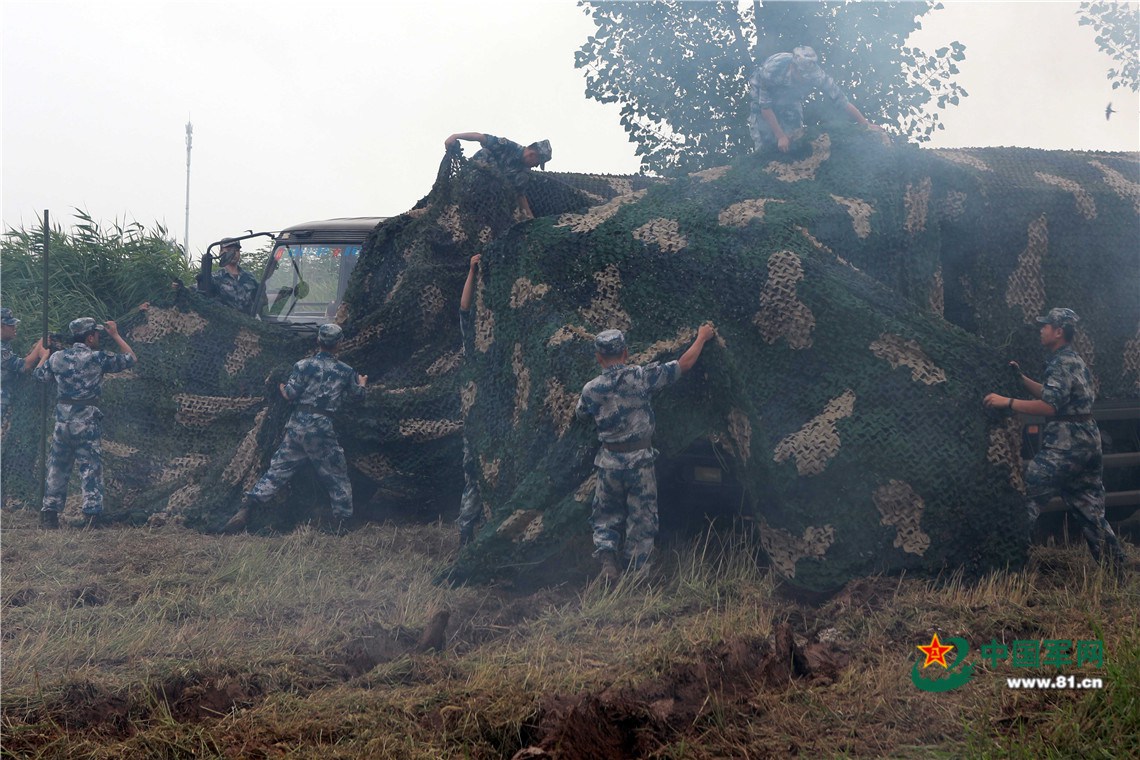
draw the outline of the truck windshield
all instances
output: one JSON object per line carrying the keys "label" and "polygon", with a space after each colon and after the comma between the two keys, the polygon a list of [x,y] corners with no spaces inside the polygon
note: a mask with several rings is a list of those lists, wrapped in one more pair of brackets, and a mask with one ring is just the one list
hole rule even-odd
{"label": "truck windshield", "polygon": [[274,249],[265,286],[267,300],[266,315],[268,319],[295,322],[323,322],[334,317],[350,273],[361,250],[361,244],[306,242],[279,245]]}

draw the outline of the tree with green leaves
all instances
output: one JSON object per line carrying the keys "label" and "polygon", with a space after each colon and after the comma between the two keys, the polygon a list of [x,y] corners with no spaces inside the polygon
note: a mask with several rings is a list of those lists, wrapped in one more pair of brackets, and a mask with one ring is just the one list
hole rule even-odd
{"label": "tree with green leaves", "polygon": [[1129,87],[1134,93],[1140,89],[1140,5],[1129,2],[1081,2],[1078,24],[1091,26],[1096,34],[1095,40],[1100,50],[1109,56],[1120,68],[1109,68],[1107,78],[1111,80],[1113,89]]}
{"label": "tree with green leaves", "polygon": [[[804,44],[816,48],[827,71],[869,119],[887,127],[890,132],[921,142],[943,126],[936,110],[955,104],[968,93],[953,80],[966,48],[955,40],[929,54],[906,44],[909,34],[920,28],[922,17],[942,6],[931,2],[850,2],[846,3],[766,2],[689,2],[678,0],[608,2],[580,0],[598,29],[577,52],[575,66],[585,71],[587,96],[603,103],[619,103],[621,124],[637,147],[643,171],[669,174],[703,168],[748,152],[753,147],[748,128],[748,76],[768,57]],[[815,121],[828,115],[822,103],[813,101],[805,107],[805,118]]]}

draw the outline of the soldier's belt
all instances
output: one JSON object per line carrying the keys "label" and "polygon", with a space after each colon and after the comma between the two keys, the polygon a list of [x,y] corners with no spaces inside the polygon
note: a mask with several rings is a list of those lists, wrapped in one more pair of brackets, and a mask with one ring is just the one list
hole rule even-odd
{"label": "soldier's belt", "polygon": [[606,450],[617,453],[627,453],[650,448],[652,444],[651,438],[647,438],[621,443],[603,443],[602,445]]}
{"label": "soldier's belt", "polygon": [[333,413],[327,410],[322,409],[312,405],[306,404],[298,404],[296,407],[297,410],[329,417],[333,417]]}
{"label": "soldier's belt", "polygon": [[57,399],[56,403],[61,405],[70,406],[74,409],[80,409],[92,405],[96,402],[96,399],[79,400],[75,399],[61,397]]}
{"label": "soldier's belt", "polygon": [[1090,422],[1095,420],[1092,414],[1077,414],[1075,415],[1059,415],[1047,418],[1047,422]]}

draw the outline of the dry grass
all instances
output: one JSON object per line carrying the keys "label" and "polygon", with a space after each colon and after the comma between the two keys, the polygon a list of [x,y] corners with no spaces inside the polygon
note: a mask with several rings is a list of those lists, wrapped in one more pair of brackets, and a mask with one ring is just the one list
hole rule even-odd
{"label": "dry grass", "polygon": [[[525,596],[497,587],[444,587],[432,582],[456,552],[453,525],[369,526],[342,538],[307,529],[283,536],[216,537],[174,529],[36,530],[32,515],[5,514],[2,537],[3,755],[15,757],[284,757],[499,758],[541,741],[562,751],[557,757],[589,757],[588,731],[619,735],[627,755],[669,758],[1053,756],[1127,757],[1139,754],[1140,578],[1118,583],[1093,566],[1082,548],[1039,548],[1025,573],[996,573],[979,580],[871,577],[854,581],[835,597],[816,605],[793,601],[755,561],[756,547],[745,537],[708,535],[664,553],[657,569],[624,577],[615,588],[559,586]],[[1004,677],[1026,673],[982,666],[969,685],[945,694],[920,693],[909,680],[916,646],[937,630],[942,637],[963,636],[973,645],[1019,639],[1104,639],[1107,667],[1091,672],[1110,681],[1102,692],[1019,692],[1006,689]],[[755,661],[768,658],[780,629],[790,630],[801,648],[818,641],[850,658],[834,677],[805,676],[776,682]],[[411,650],[432,614],[445,605],[452,611],[445,652],[419,655]]]}

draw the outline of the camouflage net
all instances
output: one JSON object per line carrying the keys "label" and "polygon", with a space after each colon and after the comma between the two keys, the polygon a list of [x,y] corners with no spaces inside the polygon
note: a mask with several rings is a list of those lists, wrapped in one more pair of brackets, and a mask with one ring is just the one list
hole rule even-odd
{"label": "camouflage net", "polygon": [[[833,588],[855,575],[898,569],[989,568],[1024,559],[1017,425],[979,407],[985,391],[1022,395],[1004,364],[1014,357],[1034,376],[1043,359],[1032,319],[1051,305],[1069,305],[1083,317],[1078,342],[1106,399],[1140,395],[1140,263],[1135,253],[1140,186],[1135,155],[996,149],[937,151],[885,146],[856,132],[809,133],[787,157],[742,160],[676,180],[536,173],[528,194],[537,219],[519,221],[514,192],[495,171],[449,154],[430,193],[413,209],[376,227],[366,245],[337,318],[348,334],[341,357],[370,378],[366,400],[337,415],[358,511],[364,518],[454,515],[461,486],[461,431],[471,440],[489,523],[458,558],[455,577],[483,580],[556,564],[572,552],[587,552],[594,433],[572,416],[580,387],[597,373],[591,339],[602,328],[622,328],[636,362],[677,358],[702,320],[715,321],[720,333],[691,374],[656,398],[659,470],[692,447],[711,442],[746,491],[744,514],[754,520],[770,562],[782,575],[807,588]],[[293,362],[312,351],[312,338],[283,331],[184,292],[121,325],[141,360],[133,371],[109,378],[103,393],[108,517],[217,530],[268,463],[290,410],[275,390]],[[4,506],[35,506],[39,396],[26,379],[13,388],[15,415],[3,440]],[[280,500],[257,513],[252,526],[285,529],[318,515],[328,499],[307,469]],[[477,284],[474,355],[463,356],[456,307],[470,255],[484,253]],[[662,515],[677,506],[662,492]]]}

